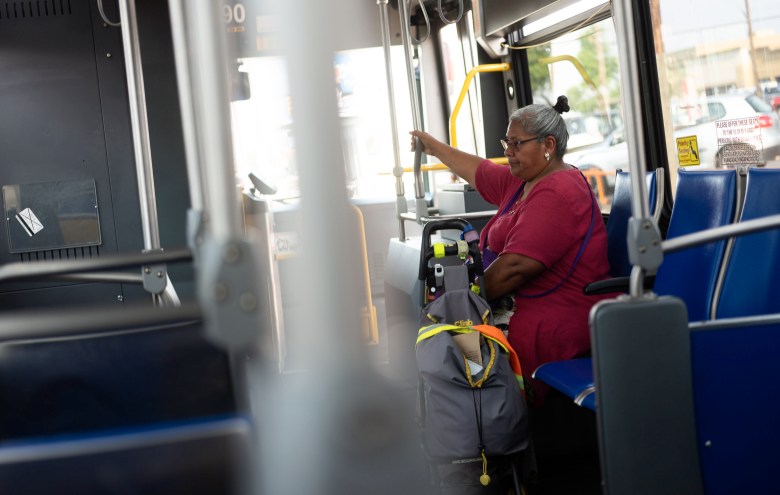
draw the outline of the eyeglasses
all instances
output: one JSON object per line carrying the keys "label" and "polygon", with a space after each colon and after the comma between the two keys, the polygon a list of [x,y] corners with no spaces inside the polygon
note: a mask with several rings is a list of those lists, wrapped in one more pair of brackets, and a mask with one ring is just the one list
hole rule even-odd
{"label": "eyeglasses", "polygon": [[536,140],[539,140],[539,136],[535,136],[527,139],[521,140],[517,140],[501,139],[500,142],[502,146],[505,151],[511,148],[516,151],[522,144]]}

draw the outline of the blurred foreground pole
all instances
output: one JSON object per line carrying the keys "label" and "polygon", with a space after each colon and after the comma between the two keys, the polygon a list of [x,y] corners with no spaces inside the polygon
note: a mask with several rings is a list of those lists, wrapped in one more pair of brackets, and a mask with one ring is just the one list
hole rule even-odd
{"label": "blurred foreground pole", "polygon": [[361,286],[358,226],[349,205],[334,72],[334,35],[366,20],[353,19],[353,9],[341,2],[315,2],[303,0],[274,1],[281,33],[280,40],[288,71],[301,202],[301,255],[294,260],[293,276],[299,299],[308,302],[307,311],[294,319],[302,328],[289,329],[308,337],[303,349],[297,349],[307,364],[305,372],[284,376],[256,394],[260,425],[263,494],[404,494],[423,493],[415,489],[424,465],[415,454],[419,451],[410,411],[404,410],[390,385],[378,375],[367,360],[360,327]]}

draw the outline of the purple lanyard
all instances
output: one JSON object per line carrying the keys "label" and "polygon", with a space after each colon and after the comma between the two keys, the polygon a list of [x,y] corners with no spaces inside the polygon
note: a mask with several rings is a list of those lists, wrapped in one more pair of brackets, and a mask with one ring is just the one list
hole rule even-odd
{"label": "purple lanyard", "polygon": [[[569,279],[581,257],[592,235],[595,224],[596,212],[598,209],[593,195],[591,192],[592,206],[591,204],[592,213],[590,226],[574,260],[567,273],[557,285],[543,292],[534,294],[525,294],[518,291],[516,292],[519,297],[528,298],[540,298],[553,292],[559,288]],[[588,182],[588,186],[590,189],[590,185]]]}
{"label": "purple lanyard", "polygon": [[[520,195],[524,189],[525,183],[523,181],[505,206],[498,214],[496,218],[497,219],[504,215],[517,200]],[[487,233],[486,231],[484,238],[483,244],[481,248],[483,252],[487,249],[489,249],[487,246]],[[496,254],[491,252],[495,257],[490,260],[491,262],[495,260]],[[488,263],[484,268],[487,268]]]}

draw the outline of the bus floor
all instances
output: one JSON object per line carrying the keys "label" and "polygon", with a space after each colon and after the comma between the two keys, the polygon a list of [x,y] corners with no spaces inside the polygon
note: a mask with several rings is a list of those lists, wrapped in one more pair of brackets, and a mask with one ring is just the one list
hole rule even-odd
{"label": "bus floor", "polygon": [[531,410],[530,421],[537,469],[535,475],[528,476],[528,495],[595,495],[602,494],[595,412],[578,406],[569,398],[556,391],[551,389],[547,395],[544,405],[539,408]]}

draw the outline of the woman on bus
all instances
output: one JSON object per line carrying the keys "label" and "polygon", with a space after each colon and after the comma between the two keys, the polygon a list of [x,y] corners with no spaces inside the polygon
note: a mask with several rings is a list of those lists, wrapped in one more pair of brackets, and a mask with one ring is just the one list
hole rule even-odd
{"label": "woman on bus", "polygon": [[585,285],[608,277],[607,238],[599,207],[588,182],[579,170],[563,161],[568,139],[567,127],[560,114],[569,110],[567,97],[560,96],[555,106],[532,104],[517,110],[511,115],[505,139],[500,140],[510,165],[506,167],[454,148],[421,131],[412,131],[412,147],[418,137],[426,154],[435,156],[455,173],[475,187],[485,200],[498,206],[499,210],[481,232],[480,243],[487,268],[484,277],[484,287],[488,300],[495,301],[508,294],[514,298],[514,313],[509,320],[508,339],[520,358],[532,406],[541,407],[547,387],[530,379],[531,373],[541,364],[586,355],[590,348],[588,311],[599,298],[582,294]]}

